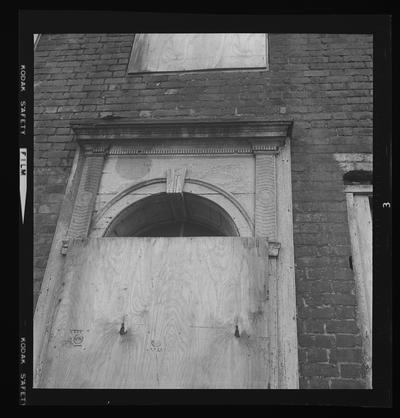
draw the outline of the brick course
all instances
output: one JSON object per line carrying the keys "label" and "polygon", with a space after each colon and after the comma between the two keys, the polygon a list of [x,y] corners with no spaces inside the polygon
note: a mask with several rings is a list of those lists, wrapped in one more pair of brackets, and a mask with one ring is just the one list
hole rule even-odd
{"label": "brick course", "polygon": [[351,254],[342,172],[333,157],[334,153],[372,153],[372,35],[313,34],[269,34],[269,70],[199,72],[170,74],[126,74],[134,34],[42,34],[35,52],[35,121],[34,258],[34,289],[36,302],[75,150],[70,124],[71,120],[102,117],[113,113],[121,117],[142,118],[206,117],[211,118],[259,116],[272,120],[293,120],[292,164],[293,206],[300,373],[300,388],[360,388],[364,385],[361,361],[361,341],[356,320],[355,283],[348,259]]}

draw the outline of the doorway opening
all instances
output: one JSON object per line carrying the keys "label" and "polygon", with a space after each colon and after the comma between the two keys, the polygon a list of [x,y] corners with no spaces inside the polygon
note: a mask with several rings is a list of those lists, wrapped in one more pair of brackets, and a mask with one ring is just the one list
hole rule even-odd
{"label": "doorway opening", "polygon": [[105,233],[106,237],[189,237],[212,236],[239,236],[238,230],[233,219],[224,209],[214,202],[204,197],[190,193],[175,194],[159,193],[139,200],[121,212],[109,226]]}

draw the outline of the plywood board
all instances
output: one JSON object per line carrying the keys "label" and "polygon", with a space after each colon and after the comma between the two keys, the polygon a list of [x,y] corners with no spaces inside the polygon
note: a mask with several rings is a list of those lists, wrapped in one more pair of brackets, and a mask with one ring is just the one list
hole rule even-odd
{"label": "plywood board", "polygon": [[223,33],[211,34],[184,34],[136,34],[135,36],[129,68],[129,72],[191,71],[192,70],[213,69],[246,68],[266,68],[266,34]]}
{"label": "plywood board", "polygon": [[102,238],[75,241],[68,253],[64,273],[64,291],[61,296],[53,324],[40,386],[48,388],[266,388],[270,386],[270,365],[268,323],[268,245],[265,238],[204,237],[198,238]]}

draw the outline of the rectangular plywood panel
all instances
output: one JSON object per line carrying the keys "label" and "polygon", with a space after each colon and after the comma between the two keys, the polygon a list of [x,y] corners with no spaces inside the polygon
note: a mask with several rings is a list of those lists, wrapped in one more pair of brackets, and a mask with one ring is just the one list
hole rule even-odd
{"label": "rectangular plywood panel", "polygon": [[75,241],[68,254],[64,274],[64,289],[53,324],[40,386],[50,388],[267,388],[270,384],[270,364],[268,328],[268,245],[264,238],[212,237],[200,238],[101,238]]}
{"label": "rectangular plywood panel", "polygon": [[266,68],[266,34],[253,34],[228,33],[208,34],[136,34],[133,46],[129,68],[129,72],[139,72],[184,71],[208,69],[253,68]]}

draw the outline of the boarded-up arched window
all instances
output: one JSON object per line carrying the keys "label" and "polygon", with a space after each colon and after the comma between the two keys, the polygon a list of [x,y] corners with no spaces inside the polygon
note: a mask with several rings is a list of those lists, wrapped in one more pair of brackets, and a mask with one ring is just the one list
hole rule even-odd
{"label": "boarded-up arched window", "polygon": [[191,193],[174,194],[160,193],[142,199],[125,209],[110,225],[105,236],[128,237],[179,237],[202,236],[239,236],[237,228],[233,220],[224,209],[208,199]]}

